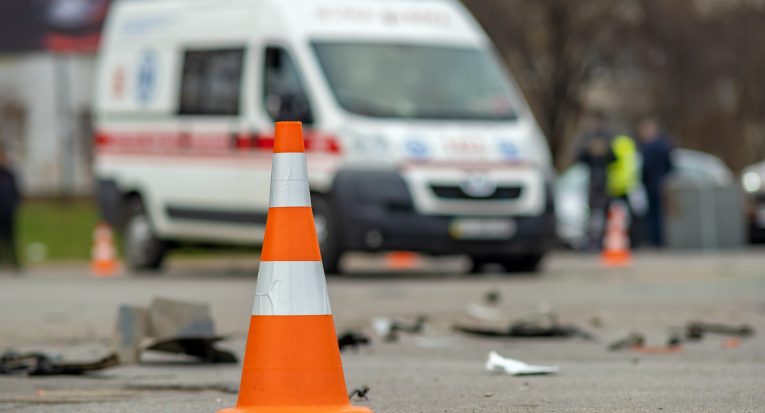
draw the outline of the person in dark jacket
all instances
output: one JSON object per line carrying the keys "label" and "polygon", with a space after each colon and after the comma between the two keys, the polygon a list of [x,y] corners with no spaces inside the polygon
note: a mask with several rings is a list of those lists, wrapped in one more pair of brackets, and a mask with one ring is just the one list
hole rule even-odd
{"label": "person in dark jacket", "polygon": [[657,247],[664,246],[663,188],[665,180],[673,169],[672,158],[672,145],[668,137],[660,131],[659,125],[656,120],[649,118],[641,121],[638,127],[639,147],[642,158],[642,179],[646,192],[648,203],[648,212],[647,217],[649,226],[648,230],[650,241]]}
{"label": "person in dark jacket", "polygon": [[606,212],[610,199],[608,192],[608,166],[616,160],[611,146],[612,136],[607,129],[605,117],[599,113],[593,113],[585,121],[584,131],[580,137],[577,148],[576,161],[588,166],[589,172],[588,201],[590,212],[588,231],[590,245],[591,249],[599,249],[604,228]]}
{"label": "person in dark jacket", "polygon": [[15,228],[16,212],[21,199],[14,173],[10,167],[5,152],[0,148],[0,263],[10,265],[15,271],[20,269],[16,246]]}

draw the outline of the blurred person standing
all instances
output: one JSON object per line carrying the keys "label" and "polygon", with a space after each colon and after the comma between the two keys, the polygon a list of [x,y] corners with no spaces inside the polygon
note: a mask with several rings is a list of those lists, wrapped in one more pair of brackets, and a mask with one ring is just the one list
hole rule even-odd
{"label": "blurred person standing", "polygon": [[609,164],[616,160],[611,145],[611,135],[607,128],[605,116],[600,112],[591,113],[585,120],[584,129],[578,141],[576,156],[576,161],[582,163],[589,168],[588,203],[590,212],[589,216],[588,231],[589,242],[592,249],[599,249],[605,224],[606,210],[610,200],[608,192],[608,172]]}
{"label": "blurred person standing", "polygon": [[649,240],[657,247],[664,246],[663,203],[663,187],[665,179],[673,169],[671,154],[672,148],[670,140],[660,129],[658,122],[652,118],[645,118],[638,124],[638,137],[640,141],[639,147],[642,158],[642,179],[646,192],[648,203],[648,224]]}
{"label": "blurred person standing", "polygon": [[626,202],[631,193],[637,187],[638,179],[638,152],[637,147],[634,141],[630,136],[624,135],[619,135],[612,139],[611,146],[611,150],[614,156],[613,161],[608,165],[607,176],[607,187],[609,196],[613,199],[622,199]]}
{"label": "blurred person standing", "polygon": [[4,150],[0,147],[0,264],[6,265],[10,265],[13,270],[20,271],[20,263],[17,255],[15,230],[16,212],[21,199],[17,184],[15,175],[10,166],[8,159]]}
{"label": "blurred person standing", "polygon": [[637,226],[633,224],[636,219],[634,200],[635,191],[638,187],[639,175],[639,155],[637,146],[632,137],[622,134],[613,138],[611,142],[611,149],[615,159],[608,165],[607,174],[607,187],[609,198],[609,208],[612,201],[621,201],[627,209],[629,220],[627,223],[632,246],[637,245]]}

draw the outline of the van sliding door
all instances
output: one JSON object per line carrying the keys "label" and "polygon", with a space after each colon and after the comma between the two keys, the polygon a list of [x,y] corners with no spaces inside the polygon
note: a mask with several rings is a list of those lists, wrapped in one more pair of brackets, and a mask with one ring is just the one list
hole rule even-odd
{"label": "van sliding door", "polygon": [[[201,239],[228,241],[256,241],[259,235],[252,227],[265,225],[265,210],[259,210],[253,197],[257,190],[252,187],[255,172],[251,154],[239,149],[237,139],[241,132],[242,94],[245,48],[191,48],[184,50],[178,95],[177,111],[180,124],[179,135],[176,140],[180,157],[177,167],[169,168],[169,174],[174,176],[162,178],[166,185],[161,191],[166,195],[165,212],[175,233]],[[267,170],[266,164],[260,169]]]}

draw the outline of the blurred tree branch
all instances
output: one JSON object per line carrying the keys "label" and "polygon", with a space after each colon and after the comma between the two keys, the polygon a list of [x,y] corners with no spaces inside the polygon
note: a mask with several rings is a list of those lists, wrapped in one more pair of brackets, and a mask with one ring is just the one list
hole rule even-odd
{"label": "blurred tree branch", "polygon": [[[656,115],[674,136],[679,145],[706,151],[722,157],[732,167],[737,168],[765,157],[765,77],[761,73],[765,65],[765,49],[761,44],[765,36],[765,0],[463,0],[492,38],[520,84],[548,138],[557,166],[562,167],[568,162],[567,153],[578,118],[587,105],[587,92],[605,78],[620,105],[603,109],[629,127],[639,116]],[[621,79],[629,79],[640,86],[620,84]]]}

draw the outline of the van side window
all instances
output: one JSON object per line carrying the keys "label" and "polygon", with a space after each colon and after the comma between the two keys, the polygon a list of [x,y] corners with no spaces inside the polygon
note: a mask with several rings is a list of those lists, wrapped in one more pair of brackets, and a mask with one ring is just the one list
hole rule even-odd
{"label": "van side window", "polygon": [[215,50],[187,50],[184,54],[180,96],[179,115],[213,115],[230,116],[239,114],[244,49],[217,49]]}
{"label": "van side window", "polygon": [[284,48],[268,47],[265,51],[264,65],[263,104],[268,114],[274,121],[295,120],[309,124],[313,122],[313,115],[295,63]]}

